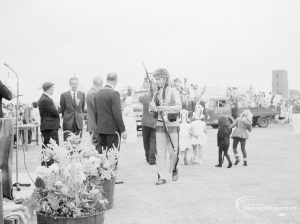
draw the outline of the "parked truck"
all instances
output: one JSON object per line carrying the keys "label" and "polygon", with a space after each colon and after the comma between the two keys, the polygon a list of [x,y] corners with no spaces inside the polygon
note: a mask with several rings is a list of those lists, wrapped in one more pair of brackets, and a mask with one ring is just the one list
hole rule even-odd
{"label": "parked truck", "polygon": [[253,116],[253,127],[257,126],[260,127],[265,128],[270,124],[270,120],[275,118],[275,117],[278,113],[275,108],[271,107],[265,108],[267,107],[250,107],[244,108],[234,107],[231,103],[229,98],[225,97],[211,97],[209,99],[205,109],[205,120],[206,124],[212,126],[213,128],[217,128],[218,126],[218,120],[220,116],[224,116],[227,117],[230,123],[234,123],[233,122],[237,116],[245,110],[248,109],[252,112]]}

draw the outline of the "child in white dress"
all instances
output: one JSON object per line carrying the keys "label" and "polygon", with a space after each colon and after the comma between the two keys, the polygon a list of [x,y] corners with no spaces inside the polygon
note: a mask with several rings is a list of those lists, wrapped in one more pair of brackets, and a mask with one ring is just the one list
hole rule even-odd
{"label": "child in white dress", "polygon": [[207,144],[207,137],[205,129],[206,127],[206,123],[200,119],[204,118],[203,117],[203,109],[204,109],[200,104],[196,105],[192,120],[190,130],[189,130],[191,145],[192,143],[193,153],[193,164],[197,165],[201,165],[203,162],[203,151],[202,153],[203,146]]}
{"label": "child in white dress", "polygon": [[182,110],[180,113],[180,127],[179,138],[180,156],[182,160],[183,158],[183,161],[184,165],[188,165],[188,161],[187,156],[188,152],[191,147],[189,131],[190,127],[189,119],[188,118],[188,113],[190,113],[186,110]]}

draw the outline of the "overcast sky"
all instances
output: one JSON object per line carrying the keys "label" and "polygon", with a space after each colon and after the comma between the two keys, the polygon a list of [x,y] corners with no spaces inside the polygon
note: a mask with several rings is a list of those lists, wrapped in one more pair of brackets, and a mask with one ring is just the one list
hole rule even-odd
{"label": "overcast sky", "polygon": [[137,0],[102,1],[98,0],[53,0],[49,1],[37,0],[0,0],[0,78],[14,87],[15,79],[12,74],[7,78],[8,70],[2,65],[5,61],[19,72],[21,89],[24,99],[37,100],[40,94],[39,88],[44,81],[52,81],[56,83],[56,91],[55,98],[58,99],[61,92],[68,89],[68,79],[75,74],[79,77],[82,90],[89,90],[93,76],[98,74],[104,77],[111,71],[118,72],[120,79],[120,86],[127,85],[140,86],[144,76],[142,64],[143,60],[151,71],[159,67],[166,67],[173,77],[185,77],[201,86],[205,84],[209,86],[253,86],[257,89],[271,90],[272,69],[284,69],[288,70],[290,88],[300,89],[300,0],[218,0],[196,1],[154,0],[149,1]]}

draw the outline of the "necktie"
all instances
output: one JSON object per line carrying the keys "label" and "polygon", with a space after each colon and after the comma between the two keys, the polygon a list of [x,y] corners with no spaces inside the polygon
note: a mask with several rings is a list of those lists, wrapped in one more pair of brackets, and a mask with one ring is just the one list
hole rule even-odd
{"label": "necktie", "polygon": [[74,91],[73,96],[73,103],[76,104],[76,99],[75,101],[76,93]]}

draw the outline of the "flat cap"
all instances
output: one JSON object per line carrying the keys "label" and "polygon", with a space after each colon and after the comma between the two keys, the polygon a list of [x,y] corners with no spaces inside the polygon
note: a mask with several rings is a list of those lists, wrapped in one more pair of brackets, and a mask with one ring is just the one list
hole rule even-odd
{"label": "flat cap", "polygon": [[44,91],[48,90],[49,89],[53,86],[54,86],[54,83],[50,82],[47,82],[43,83],[42,87]]}

